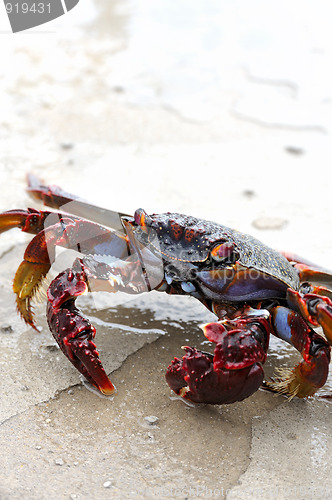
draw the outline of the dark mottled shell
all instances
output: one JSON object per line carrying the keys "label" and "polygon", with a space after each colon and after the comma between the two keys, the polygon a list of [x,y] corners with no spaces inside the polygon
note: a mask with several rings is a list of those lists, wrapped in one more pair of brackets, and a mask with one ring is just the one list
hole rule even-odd
{"label": "dark mottled shell", "polygon": [[279,279],[296,290],[299,285],[299,279],[297,273],[284,256],[249,235],[216,223],[177,213],[165,213],[160,215],[155,214],[146,217],[145,221],[148,238],[150,244],[168,258],[184,262],[199,263],[207,260],[211,249],[219,242],[230,242],[234,244],[234,249],[239,256],[238,262],[245,267],[264,272]]}

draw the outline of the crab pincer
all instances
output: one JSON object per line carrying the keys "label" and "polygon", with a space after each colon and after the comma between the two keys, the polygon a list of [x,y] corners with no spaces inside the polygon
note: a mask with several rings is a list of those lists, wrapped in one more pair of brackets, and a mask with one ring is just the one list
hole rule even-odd
{"label": "crab pincer", "polygon": [[60,274],[51,284],[48,290],[47,320],[51,331],[56,341],[65,355],[82,375],[93,385],[99,389],[104,395],[111,395],[115,392],[115,388],[106,374],[99,357],[99,354],[93,341],[96,331],[89,321],[89,320],[82,316],[75,305],[76,298],[86,293],[88,288],[86,272],[85,274],[83,267],[79,268],[81,261],[77,260],[76,265],[76,269],[68,269]]}
{"label": "crab pincer", "polygon": [[209,353],[203,352],[191,347],[184,347],[186,353],[181,359],[177,358],[173,360],[166,373],[166,379],[172,390],[184,398],[194,402],[214,404],[227,404],[242,400],[248,397],[256,391],[262,383],[264,376],[263,365],[266,359],[270,327],[267,320],[263,317],[251,320],[240,318],[230,321],[206,324],[202,327],[204,334],[208,339],[216,344],[213,355]]}
{"label": "crab pincer", "polygon": [[126,261],[117,262],[113,265],[95,261],[86,257],[76,259],[71,267],[59,274],[51,283],[47,292],[48,303],[47,308],[47,316],[48,324],[54,338],[67,358],[86,379],[102,393],[108,396],[113,394],[116,390],[106,373],[100,359],[94,340],[96,330],[76,306],[75,302],[78,297],[92,291],[99,291],[103,290],[112,293],[122,290],[128,292],[128,287],[134,294],[146,290],[146,285],[140,273],[140,262],[130,258]]}

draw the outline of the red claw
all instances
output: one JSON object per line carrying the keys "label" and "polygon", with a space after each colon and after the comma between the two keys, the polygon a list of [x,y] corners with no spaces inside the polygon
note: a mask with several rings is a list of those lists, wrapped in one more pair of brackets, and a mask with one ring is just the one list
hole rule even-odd
{"label": "red claw", "polygon": [[69,269],[59,275],[51,284],[48,291],[47,317],[50,330],[62,351],[71,362],[85,378],[105,395],[111,395],[115,392],[115,388],[109,379],[101,363],[96,346],[92,340],[95,336],[95,329],[88,320],[81,315],[79,310],[75,306],[75,299],[87,290],[87,278],[83,270],[75,272]]}
{"label": "red claw", "polygon": [[207,353],[201,352],[194,348],[186,347],[186,353],[181,360],[176,358],[169,367],[166,374],[166,379],[171,389],[177,394],[191,401],[195,402],[213,404],[228,404],[245,399],[255,392],[262,383],[264,376],[263,368],[259,362],[242,369],[234,370],[214,370],[213,363],[213,356]]}
{"label": "red claw", "polygon": [[[184,348],[186,352],[182,359],[175,358],[166,373],[166,380],[173,391],[179,395],[194,402],[214,404],[228,404],[245,399],[255,392],[263,382],[264,375],[262,364],[265,363],[269,329],[261,328],[269,326],[261,324],[267,320],[259,319],[246,321],[245,328],[227,331],[225,327],[219,323],[211,323],[203,327],[206,337],[216,343],[214,355],[189,347]],[[233,323],[245,323],[241,318]]]}

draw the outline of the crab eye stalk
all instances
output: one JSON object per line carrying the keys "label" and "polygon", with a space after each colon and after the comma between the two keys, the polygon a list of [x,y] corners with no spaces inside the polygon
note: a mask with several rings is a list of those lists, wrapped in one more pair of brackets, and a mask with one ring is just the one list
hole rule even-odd
{"label": "crab eye stalk", "polygon": [[234,251],[234,244],[227,242],[216,245],[211,251],[211,256],[215,261],[219,262],[232,260],[232,258]]}
{"label": "crab eye stalk", "polygon": [[134,217],[135,223],[141,227],[143,231],[147,232],[148,231],[147,226],[148,225],[151,223],[151,219],[145,211],[146,210],[141,209],[137,209],[135,212]]}

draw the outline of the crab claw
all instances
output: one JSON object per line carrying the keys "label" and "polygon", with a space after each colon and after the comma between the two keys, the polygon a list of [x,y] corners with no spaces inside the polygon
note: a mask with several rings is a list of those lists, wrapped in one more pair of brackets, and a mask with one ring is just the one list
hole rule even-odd
{"label": "crab claw", "polygon": [[[96,331],[87,318],[83,317],[75,306],[75,301],[77,297],[85,293],[88,289],[87,278],[83,270],[76,269],[75,273],[72,269],[69,269],[59,274],[51,284],[48,290],[47,318],[50,329],[61,350],[76,368],[89,382],[100,390],[104,394],[109,396],[115,392],[115,388],[109,379],[100,361],[99,354],[93,341]],[[78,258],[77,263],[80,262]]]}
{"label": "crab claw", "polygon": [[115,388],[109,379],[103,367],[95,344],[92,340],[95,335],[95,328],[90,324],[88,320],[80,316],[76,308],[71,304],[67,304],[66,308],[58,310],[53,308],[51,303],[48,303],[47,310],[48,321],[54,337],[59,345],[62,351],[76,368],[89,382],[100,390],[104,395],[111,395],[115,392]]}
{"label": "crab claw", "polygon": [[[227,330],[221,323],[210,323],[204,326],[203,330],[207,338],[216,343],[214,354],[203,352],[191,347],[184,347],[186,353],[181,359],[177,358],[173,360],[166,373],[166,380],[173,391],[184,398],[196,402],[214,404],[228,404],[245,399],[254,393],[262,383],[264,376],[262,365],[265,361],[266,355],[268,330],[262,330],[261,325],[247,320],[244,329]],[[244,324],[246,320],[238,320]]]}

